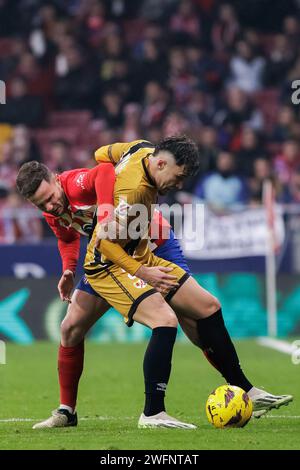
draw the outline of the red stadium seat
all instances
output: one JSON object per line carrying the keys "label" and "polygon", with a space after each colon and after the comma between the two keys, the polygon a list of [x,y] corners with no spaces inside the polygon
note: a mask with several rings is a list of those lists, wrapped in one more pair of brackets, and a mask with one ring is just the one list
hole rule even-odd
{"label": "red stadium seat", "polygon": [[38,144],[42,146],[49,143],[54,140],[60,139],[64,140],[70,144],[76,144],[79,138],[79,130],[77,126],[75,127],[59,127],[44,129],[37,129],[32,132],[33,137],[37,140]]}
{"label": "red stadium seat", "polygon": [[90,111],[59,111],[50,113],[49,119],[49,123],[50,127],[61,127],[59,126],[68,127],[74,127],[83,128],[87,127],[92,118],[92,115]]}

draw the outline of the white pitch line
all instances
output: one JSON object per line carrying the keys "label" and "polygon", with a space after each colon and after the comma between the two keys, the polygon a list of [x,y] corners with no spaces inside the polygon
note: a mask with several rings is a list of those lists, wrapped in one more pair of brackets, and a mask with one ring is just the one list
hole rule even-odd
{"label": "white pitch line", "polygon": [[[132,420],[137,418],[135,417],[124,417],[120,418],[104,416],[101,416],[97,417],[85,417],[79,418],[79,421],[88,421],[109,420]],[[42,421],[42,419],[34,418],[10,418],[6,419],[0,419],[0,423],[21,422],[37,422]],[[259,419],[300,419],[300,414],[299,416],[295,415],[265,415],[267,416],[263,416]]]}
{"label": "white pitch line", "polygon": [[264,415],[266,416],[262,416],[260,419],[291,419],[300,419],[300,416],[296,416],[290,415],[289,416],[285,415]]}
{"label": "white pitch line", "polygon": [[[122,419],[129,420],[136,419],[136,417],[125,417],[119,418],[115,417],[103,416],[99,416],[97,417],[85,417],[79,418],[79,421],[88,421],[109,420],[117,420]],[[3,423],[8,422],[38,422],[43,420],[45,418],[8,418],[6,419],[0,419],[0,423],[3,422]]]}
{"label": "white pitch line", "polygon": [[293,343],[292,344],[286,341],[266,337],[262,337],[257,339],[257,343],[263,346],[271,348],[283,353],[285,353],[291,355],[297,350],[297,346]]}

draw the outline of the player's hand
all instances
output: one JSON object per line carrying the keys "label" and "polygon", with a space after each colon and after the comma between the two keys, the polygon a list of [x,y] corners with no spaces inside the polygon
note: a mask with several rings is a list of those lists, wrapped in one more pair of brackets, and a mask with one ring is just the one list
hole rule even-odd
{"label": "player's hand", "polygon": [[71,303],[71,295],[74,285],[74,275],[72,271],[70,270],[66,270],[62,275],[58,284],[58,289],[61,300],[64,301]]}
{"label": "player's hand", "polygon": [[168,267],[159,266],[153,267],[142,266],[136,271],[135,275],[152,286],[159,292],[163,294],[167,293],[179,285],[177,281],[177,277],[173,275],[169,274],[174,268]]}

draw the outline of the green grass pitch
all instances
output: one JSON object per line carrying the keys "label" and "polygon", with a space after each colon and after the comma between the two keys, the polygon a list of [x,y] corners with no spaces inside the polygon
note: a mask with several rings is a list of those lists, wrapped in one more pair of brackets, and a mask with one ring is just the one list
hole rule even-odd
{"label": "green grass pitch", "polygon": [[223,383],[222,378],[207,362],[200,351],[191,345],[178,343],[175,347],[171,379],[168,387],[166,404],[169,414],[198,425],[198,430],[137,430],[137,421],[143,406],[143,390],[142,361],[146,344],[103,344],[87,343],[84,374],[81,379],[77,409],[80,420],[77,428],[32,430],[32,425],[40,419],[47,418],[58,403],[58,391],[56,367],[57,346],[52,343],[36,343],[31,346],[7,345],[7,365],[0,365],[0,449],[68,449],[129,450],[134,449],[155,450],[250,449],[300,449],[300,431],[299,366],[293,365],[289,356],[260,346],[253,341],[235,342],[246,374],[256,385],[274,393],[288,393],[294,395],[294,402],[287,407],[272,411],[268,416],[259,420],[252,419],[245,428],[220,430],[213,428],[206,419],[205,410],[206,398],[213,389]]}

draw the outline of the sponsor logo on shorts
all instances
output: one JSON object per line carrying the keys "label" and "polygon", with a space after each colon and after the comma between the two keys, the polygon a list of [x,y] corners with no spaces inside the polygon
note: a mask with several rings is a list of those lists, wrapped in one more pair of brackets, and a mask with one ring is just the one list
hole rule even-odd
{"label": "sponsor logo on shorts", "polygon": [[134,287],[141,289],[145,288],[147,285],[147,283],[140,279],[139,279],[135,282],[134,283]]}

